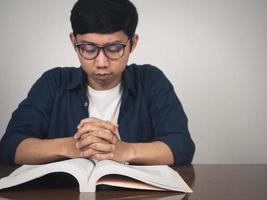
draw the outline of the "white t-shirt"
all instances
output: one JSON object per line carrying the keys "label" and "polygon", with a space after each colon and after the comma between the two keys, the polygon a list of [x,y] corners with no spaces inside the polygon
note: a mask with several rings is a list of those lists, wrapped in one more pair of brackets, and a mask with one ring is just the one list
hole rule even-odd
{"label": "white t-shirt", "polygon": [[88,91],[89,105],[88,110],[89,108],[89,116],[104,120],[111,121],[117,123],[118,121],[119,112],[121,103],[122,89],[121,84],[120,82],[117,86],[109,90],[95,90],[89,86],[88,87]]}

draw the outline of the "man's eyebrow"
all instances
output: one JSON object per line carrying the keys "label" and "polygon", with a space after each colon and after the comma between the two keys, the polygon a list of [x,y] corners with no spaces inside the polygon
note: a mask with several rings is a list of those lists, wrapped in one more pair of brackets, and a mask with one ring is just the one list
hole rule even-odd
{"label": "man's eyebrow", "polygon": [[77,39],[78,42],[83,43],[91,43],[96,44],[94,43],[86,40],[82,40],[78,41]]}
{"label": "man's eyebrow", "polygon": [[82,43],[86,43],[99,45],[103,45],[115,43],[122,43],[125,41],[121,40],[117,40],[103,44],[98,44],[94,42],[85,40],[81,40],[76,42]]}

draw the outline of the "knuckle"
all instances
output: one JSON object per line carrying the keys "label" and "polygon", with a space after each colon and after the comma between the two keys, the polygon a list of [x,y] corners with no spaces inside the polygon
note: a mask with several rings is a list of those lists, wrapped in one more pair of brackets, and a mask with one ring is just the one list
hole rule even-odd
{"label": "knuckle", "polygon": [[88,157],[88,150],[84,151],[82,153],[84,157]]}
{"label": "knuckle", "polygon": [[109,151],[113,151],[114,148],[113,145],[109,145],[108,148]]}
{"label": "knuckle", "polygon": [[113,154],[111,153],[110,152],[107,156],[107,159],[112,159],[113,158]]}
{"label": "knuckle", "polygon": [[93,145],[92,143],[92,147],[96,149],[99,149],[99,144],[98,143],[94,143]]}
{"label": "knuckle", "polygon": [[102,130],[100,129],[97,130],[97,135],[100,136],[102,135]]}
{"label": "knuckle", "polygon": [[83,141],[80,141],[76,144],[77,148],[82,148],[84,144],[83,145]]}
{"label": "knuckle", "polygon": [[78,134],[81,135],[83,133],[84,129],[84,127],[82,127],[78,130]]}
{"label": "knuckle", "polygon": [[97,137],[94,137],[94,141],[92,142],[96,143],[100,143],[102,141],[101,138]]}
{"label": "knuckle", "polygon": [[113,140],[113,137],[109,135],[107,138],[107,139],[111,144]]}
{"label": "knuckle", "polygon": [[93,156],[94,159],[99,160],[100,160],[100,156],[97,154]]}
{"label": "knuckle", "polygon": [[100,161],[101,160],[105,159],[103,154],[98,154],[97,157]]}
{"label": "knuckle", "polygon": [[80,135],[82,136],[80,137],[82,141],[83,140],[87,138],[87,135],[86,134],[82,134],[84,135]]}
{"label": "knuckle", "polygon": [[84,154],[85,156],[89,157],[93,154],[92,149],[89,149],[85,151]]}
{"label": "knuckle", "polygon": [[90,144],[94,142],[94,137],[90,135],[88,136],[87,137],[87,144]]}
{"label": "knuckle", "polygon": [[109,138],[108,138],[111,142],[113,140],[113,136],[110,134],[109,133]]}
{"label": "knuckle", "polygon": [[81,122],[82,124],[86,122],[88,120],[86,119],[82,119]]}
{"label": "knuckle", "polygon": [[90,122],[94,122],[98,121],[98,119],[94,117],[90,117],[88,121]]}

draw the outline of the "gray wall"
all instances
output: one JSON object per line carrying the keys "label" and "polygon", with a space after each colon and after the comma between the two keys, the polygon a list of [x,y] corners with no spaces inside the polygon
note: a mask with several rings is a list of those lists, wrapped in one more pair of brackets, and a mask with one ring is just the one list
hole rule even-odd
{"label": "gray wall", "polygon": [[[161,68],[172,82],[188,116],[191,133],[197,147],[194,163],[267,163],[266,149],[267,133],[267,103],[267,78],[267,1],[263,0],[197,0],[193,1],[177,0],[134,0],[140,14],[140,23],[137,31],[140,36],[140,43],[129,62],[139,63],[151,63]],[[32,84],[45,70],[57,66],[75,66],[79,64],[68,37],[70,31],[69,14],[75,0],[48,0],[44,1],[28,0],[12,0],[6,1],[0,0],[0,48],[1,54],[0,65],[1,69],[0,80],[0,111],[1,115],[0,126],[0,137],[4,132],[12,112],[27,93]]]}

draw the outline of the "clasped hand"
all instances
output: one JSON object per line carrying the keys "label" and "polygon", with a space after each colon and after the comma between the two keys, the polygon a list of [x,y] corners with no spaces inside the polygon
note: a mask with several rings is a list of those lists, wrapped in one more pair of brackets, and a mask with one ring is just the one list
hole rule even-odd
{"label": "clasped hand", "polygon": [[76,139],[76,148],[80,150],[80,157],[82,157],[99,160],[104,160],[108,159],[113,160],[120,162],[128,162],[128,159],[130,151],[130,145],[118,139],[118,125],[109,121],[104,121],[99,119],[93,118],[88,118],[81,120],[77,128],[79,130],[75,134],[74,138]]}

